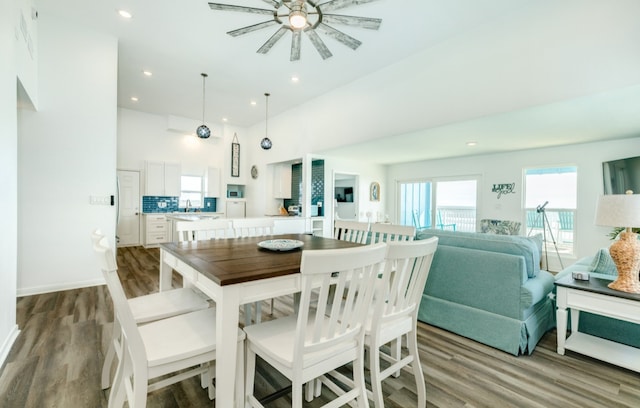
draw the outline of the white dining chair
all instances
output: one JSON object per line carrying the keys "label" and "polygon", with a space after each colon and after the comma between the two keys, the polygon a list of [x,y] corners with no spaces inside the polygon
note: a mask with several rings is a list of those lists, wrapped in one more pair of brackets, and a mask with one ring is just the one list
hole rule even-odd
{"label": "white dining chair", "polygon": [[[246,218],[242,219],[233,219],[232,222],[234,233],[237,238],[250,237],[256,237],[269,236],[273,235],[275,223],[273,219],[259,219]],[[244,307],[245,325],[249,326],[252,322],[259,323],[261,319],[262,312],[261,307],[261,302],[255,302],[253,305],[255,314],[252,315],[252,304],[245,304]],[[273,313],[273,298],[270,302],[271,313]]]}
{"label": "white dining chair", "polygon": [[[148,393],[194,376],[200,376],[202,388],[207,388],[210,400],[215,398],[213,379],[215,375],[216,341],[216,333],[215,308],[209,308],[179,315],[141,325],[137,324],[117,274],[117,268],[113,252],[109,247],[105,237],[93,246],[99,257],[102,271],[114,305],[115,317],[122,332],[121,340],[119,344],[121,356],[109,397],[108,407],[122,407],[127,400],[130,408],[145,408]],[[244,332],[237,329],[238,351],[236,364],[241,368],[244,364],[243,349]],[[239,402],[243,395],[242,376],[238,370],[236,397]]]}
{"label": "white dining chair", "polygon": [[374,223],[370,227],[370,243],[403,241],[411,241],[415,239],[416,228],[412,226],[392,224]]}
{"label": "white dining chair", "polygon": [[[296,315],[281,318],[245,327],[247,370],[245,387],[247,407],[264,407],[253,394],[254,390],[256,355],[260,357],[292,382],[292,407],[302,408],[303,384],[319,377],[329,388],[338,387],[324,374],[351,362],[354,381],[351,389],[324,406],[338,407],[353,401],[360,407],[368,407],[364,374],[364,326],[371,303],[374,288],[386,251],[386,243],[344,249],[322,250],[306,250],[302,252],[301,267],[301,289],[300,304]],[[311,293],[317,294],[319,299],[312,299]],[[335,290],[328,289],[335,284]]]}
{"label": "white dining chair", "polygon": [[230,238],[234,238],[234,232],[230,220],[226,219],[202,219],[204,220],[192,221],[177,221],[175,227],[178,237],[179,242],[211,239]]}
{"label": "white dining chair", "polygon": [[[413,241],[415,237],[416,229],[414,226],[401,225],[393,224],[373,223],[370,228],[370,243],[387,242]],[[402,346],[402,338],[400,338],[390,344],[391,353],[394,358],[399,358]],[[392,375],[397,378],[400,374],[399,370]]]}
{"label": "white dining chair", "polygon": [[[367,394],[374,402],[375,408],[384,408],[382,381],[402,368],[410,369],[415,379],[418,402],[417,407],[426,408],[426,388],[417,346],[417,316],[421,298],[429,273],[432,261],[438,245],[438,237],[424,240],[393,242],[388,242],[384,272],[378,276],[374,297],[373,306],[369,314],[365,328],[365,344],[369,357],[369,367],[372,390]],[[383,346],[405,335],[407,336],[408,355],[403,358],[384,352]],[[352,380],[337,372],[331,373],[341,382],[349,384]],[[381,359],[389,364],[385,369],[381,369]],[[320,392],[316,391],[316,397]]]}
{"label": "white dining chair", "polygon": [[[189,288],[179,288],[151,294],[128,299],[127,301],[135,322],[139,325],[174,316],[195,311],[209,308],[209,304],[204,295]],[[121,335],[121,330],[118,319],[114,318],[111,336],[105,356],[102,369],[101,380],[101,389],[108,389],[111,385],[111,373],[113,364],[116,358],[121,359],[120,349]],[[105,238],[100,230],[96,230],[90,235],[94,246]],[[116,263],[114,258],[112,263],[115,267]]]}
{"label": "white dining chair", "polygon": [[362,244],[366,244],[369,236],[369,225],[370,224],[356,221],[342,220],[334,220],[334,238],[340,240],[358,243]]}
{"label": "white dining chair", "polygon": [[233,219],[232,222],[234,232],[236,237],[240,238],[245,237],[256,237],[273,235],[275,223],[273,219],[267,218],[244,218],[240,219]]}

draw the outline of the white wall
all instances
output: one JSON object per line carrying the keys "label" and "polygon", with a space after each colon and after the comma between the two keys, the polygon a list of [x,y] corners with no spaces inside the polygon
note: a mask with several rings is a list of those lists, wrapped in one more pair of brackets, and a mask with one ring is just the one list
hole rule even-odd
{"label": "white wall", "polygon": [[18,123],[19,142],[18,239],[18,294],[23,295],[98,284],[104,282],[88,237],[94,228],[100,228],[109,237],[115,237],[115,207],[89,204],[90,196],[108,197],[116,192],[117,39],[93,32],[90,27],[76,27],[58,16],[39,14],[38,112],[24,110],[19,112]]}
{"label": "white wall", "polygon": [[[566,146],[470,157],[407,163],[390,166],[387,180],[389,185],[396,186],[399,181],[418,179],[422,177],[439,177],[473,175],[481,175],[479,187],[480,196],[478,208],[478,219],[488,218],[493,219],[518,220],[524,223],[523,176],[523,168],[574,165],[578,168],[578,194],[575,224],[575,254],[577,258],[592,255],[600,248],[610,245],[607,235],[611,229],[594,225],[596,198],[603,193],[602,161],[632,156],[640,154],[640,137],[622,140]],[[516,194],[503,195],[500,199],[491,190],[493,184],[516,182]],[[397,190],[393,194],[387,196],[387,206],[395,219],[399,216],[397,206]],[[566,259],[564,263],[567,267],[573,259]]]}
{"label": "white wall", "polygon": [[18,334],[18,328],[16,324],[16,286],[17,264],[17,129],[16,68],[16,59],[15,55],[16,41],[14,34],[18,6],[17,1],[1,1],[0,6],[0,54],[2,58],[0,65],[0,183],[2,190],[0,197],[0,213],[4,214],[0,219],[0,283],[0,366],[2,366],[10,349]]}

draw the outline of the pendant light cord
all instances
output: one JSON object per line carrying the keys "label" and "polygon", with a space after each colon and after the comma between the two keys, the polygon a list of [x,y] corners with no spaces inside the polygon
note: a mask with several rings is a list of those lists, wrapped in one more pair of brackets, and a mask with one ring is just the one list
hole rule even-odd
{"label": "pendant light cord", "polygon": [[266,109],[265,124],[265,138],[269,137],[268,136],[268,105],[269,107],[268,99],[270,95],[269,93],[265,93],[266,101],[266,106],[265,111]]}
{"label": "pendant light cord", "polygon": [[205,107],[205,80],[208,75],[206,73],[202,73],[203,81],[203,94],[202,113],[202,122],[204,125]]}

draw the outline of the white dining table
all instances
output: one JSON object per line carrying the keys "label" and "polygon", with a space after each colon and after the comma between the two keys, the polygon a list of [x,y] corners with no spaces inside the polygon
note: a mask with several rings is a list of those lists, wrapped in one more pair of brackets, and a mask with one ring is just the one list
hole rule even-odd
{"label": "white dining table", "polygon": [[[354,247],[360,244],[303,234],[289,234],[276,236],[226,239],[165,243],[160,245],[160,291],[172,288],[172,271],[178,272],[183,278],[184,286],[192,285],[199,289],[216,303],[216,341],[217,345],[216,370],[216,407],[244,407],[244,401],[234,401],[236,370],[244,368],[236,366],[237,342],[235,334],[239,325],[239,306],[245,304],[299,292],[300,288],[300,262],[302,249],[333,249]],[[265,240],[278,238],[302,241],[304,247],[289,251],[273,251],[259,247],[258,243]]]}

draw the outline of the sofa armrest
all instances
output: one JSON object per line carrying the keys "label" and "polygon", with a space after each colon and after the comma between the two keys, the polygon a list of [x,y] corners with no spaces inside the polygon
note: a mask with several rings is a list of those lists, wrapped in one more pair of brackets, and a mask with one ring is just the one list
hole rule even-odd
{"label": "sofa armrest", "polygon": [[521,288],[528,279],[524,258],[520,256],[451,246],[439,245],[438,249],[435,254],[424,293],[429,296],[438,298],[510,317],[519,318],[522,304],[521,299]]}

